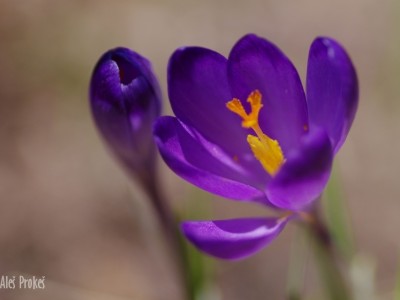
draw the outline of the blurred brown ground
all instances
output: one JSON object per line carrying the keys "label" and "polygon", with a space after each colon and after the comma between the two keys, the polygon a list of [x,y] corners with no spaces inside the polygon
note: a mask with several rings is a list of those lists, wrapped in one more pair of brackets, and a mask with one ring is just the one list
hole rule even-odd
{"label": "blurred brown ground", "polygon": [[[304,80],[308,46],[316,35],[325,35],[333,37],[345,45],[357,68],[361,86],[360,106],[353,129],[337,161],[358,250],[372,258],[377,266],[377,286],[383,299],[389,299],[394,284],[400,244],[399,234],[400,188],[398,175],[400,146],[399,132],[400,124],[400,4],[397,0],[387,1],[358,0],[319,1],[315,0],[297,1],[164,1],[160,0],[144,1],[58,1],[42,0],[22,1],[2,0],[0,4],[0,275],[27,274],[46,277],[46,289],[42,291],[0,290],[0,299],[122,299],[180,299],[179,287],[160,237],[151,209],[137,186],[130,182],[104,148],[92,123],[87,102],[87,87],[93,65],[104,51],[115,46],[127,46],[143,54],[152,60],[165,94],[166,63],[173,50],[181,45],[202,45],[227,54],[235,41],[245,33],[254,32],[275,42],[294,62]],[[223,299],[284,299],[289,254],[295,226],[289,226],[282,236],[267,249],[253,257],[237,263],[216,262],[218,283]],[[205,205],[211,207],[212,215],[202,216],[218,218],[259,214],[258,207],[234,203],[200,193]],[[194,189],[176,177],[161,164],[164,186],[177,209],[192,205]],[[317,285],[316,276],[311,274],[307,280],[309,286]]]}

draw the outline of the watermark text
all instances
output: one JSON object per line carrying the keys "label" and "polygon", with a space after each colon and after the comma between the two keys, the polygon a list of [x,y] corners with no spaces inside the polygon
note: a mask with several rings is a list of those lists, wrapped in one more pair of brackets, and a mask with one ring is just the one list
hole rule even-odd
{"label": "watermark text", "polygon": [[37,277],[39,276],[26,276],[22,275],[16,276],[1,275],[0,278],[0,289],[28,289],[32,290],[41,289],[45,289],[45,276]]}

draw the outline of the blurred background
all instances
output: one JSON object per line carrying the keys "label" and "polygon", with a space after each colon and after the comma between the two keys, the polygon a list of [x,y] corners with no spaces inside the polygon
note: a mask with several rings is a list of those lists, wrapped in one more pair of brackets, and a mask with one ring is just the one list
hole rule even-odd
{"label": "blurred background", "polygon": [[[317,35],[332,36],[346,46],[357,69],[361,87],[359,108],[353,128],[335,163],[335,175],[339,183],[357,254],[367,277],[372,276],[378,299],[392,299],[399,264],[400,190],[398,175],[400,144],[400,5],[399,1],[348,0],[326,1],[309,0],[299,1],[224,1],[142,0],[134,1],[76,0],[64,1],[40,0],[22,1],[0,0],[0,275],[46,276],[46,290],[14,290],[0,289],[0,299],[182,299],[179,285],[147,199],[139,187],[127,177],[108,153],[94,127],[88,105],[88,84],[93,66],[104,51],[117,46],[127,46],[146,56],[151,60],[164,92],[165,113],[170,113],[166,92],[166,65],[171,52],[182,45],[200,45],[214,49],[226,55],[234,43],[244,34],[253,32],[274,42],[291,58],[304,81],[309,45]],[[246,260],[232,263],[209,260],[213,265],[217,284],[214,293],[225,299],[285,299],[289,265],[296,228],[291,224],[269,248]],[[196,216],[202,219],[247,216],[266,213],[257,207],[227,201],[200,191],[181,180],[165,167],[160,159],[163,187],[175,209],[182,211],[197,209]],[[310,262],[305,273],[304,290],[319,299],[319,276]],[[313,254],[304,256],[311,261]]]}

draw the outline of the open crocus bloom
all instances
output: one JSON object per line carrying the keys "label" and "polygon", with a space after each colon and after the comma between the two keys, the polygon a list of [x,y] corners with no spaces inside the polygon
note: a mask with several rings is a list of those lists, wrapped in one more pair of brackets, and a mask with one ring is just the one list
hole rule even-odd
{"label": "open crocus bloom", "polygon": [[251,34],[239,40],[231,51],[228,59],[211,50],[198,47],[179,48],[170,58],[168,73],[168,90],[172,108],[177,117],[163,116],[156,121],[154,132],[161,155],[169,167],[178,175],[195,185],[214,194],[235,200],[257,202],[290,213],[276,218],[250,218],[215,221],[189,221],[182,224],[183,233],[199,249],[211,255],[226,259],[239,259],[250,255],[270,243],[296,213],[306,210],[322,193],[329,179],[333,158],[344,142],[355,115],[358,99],[358,87],[356,74],[351,61],[343,48],[335,41],[329,38],[317,38],[311,45],[308,62],[306,95],[303,89],[298,73],[288,58],[271,42]]}

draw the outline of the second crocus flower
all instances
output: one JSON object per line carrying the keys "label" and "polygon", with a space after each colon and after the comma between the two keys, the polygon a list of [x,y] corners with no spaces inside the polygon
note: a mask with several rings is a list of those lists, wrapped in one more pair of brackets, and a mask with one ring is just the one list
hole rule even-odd
{"label": "second crocus flower", "polygon": [[131,174],[143,181],[148,181],[149,174],[153,172],[155,157],[155,150],[152,135],[153,122],[160,115],[161,105],[161,95],[158,82],[153,73],[150,62],[145,58],[132,50],[120,47],[107,51],[99,60],[93,72],[90,87],[90,104],[94,120],[100,133],[108,146],[125,169]]}

